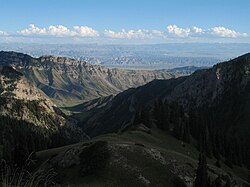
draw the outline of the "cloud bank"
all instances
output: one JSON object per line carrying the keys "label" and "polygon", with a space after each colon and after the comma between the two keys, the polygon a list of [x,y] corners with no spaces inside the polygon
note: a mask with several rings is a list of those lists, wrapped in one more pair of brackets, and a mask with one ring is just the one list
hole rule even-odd
{"label": "cloud bank", "polygon": [[204,37],[210,37],[214,36],[228,38],[234,38],[245,37],[249,36],[247,33],[243,33],[237,32],[234,30],[229,29],[221,26],[208,29],[203,29],[195,26],[192,28],[181,28],[175,25],[170,25],[167,27],[168,33],[169,33],[175,36],[180,37],[199,37],[197,36]]}
{"label": "cloud bank", "polygon": [[110,30],[106,30],[104,31],[104,35],[111,38],[124,39],[151,39],[155,37],[161,37],[165,34],[163,32],[156,30],[140,30],[142,29],[136,30],[130,30],[126,31],[124,28],[121,32],[117,32]]}
{"label": "cloud bank", "polygon": [[52,25],[47,28],[41,28],[37,27],[33,24],[31,24],[28,26],[30,27],[17,32],[18,34],[23,35],[38,35],[57,36],[63,36],[67,37],[71,36],[86,37],[92,37],[99,36],[99,33],[95,30],[89,27],[85,26],[75,26],[71,29],[67,28],[66,26],[60,25]]}
{"label": "cloud bank", "polygon": [[145,29],[131,30],[127,30],[115,31],[110,29],[106,29],[103,31],[98,31],[90,27],[86,26],[77,25],[70,28],[63,25],[51,25],[47,27],[39,27],[34,24],[30,24],[29,27],[24,29],[13,32],[0,31],[0,41],[18,41],[18,39],[22,39],[24,41],[29,39],[33,41],[37,40],[41,41],[41,37],[45,39],[46,38],[57,38],[57,40],[66,40],[68,37],[76,41],[82,41],[87,38],[91,41],[123,41],[143,41],[148,42],[152,41],[163,42],[171,42],[192,41],[196,42],[217,41],[227,41],[229,40],[236,41],[234,40],[243,41],[246,39],[250,43],[250,35],[247,33],[238,32],[238,31],[221,26],[218,26],[210,28],[203,28],[196,26],[185,28],[179,27],[174,24],[166,26],[166,29],[161,31],[159,30],[149,30]]}
{"label": "cloud bank", "polygon": [[223,37],[229,37],[233,38],[240,37],[246,37],[249,35],[246,33],[242,33],[234,31],[236,30],[231,30],[227,28],[223,27],[219,26],[221,27],[215,27],[211,29],[211,34],[217,35]]}

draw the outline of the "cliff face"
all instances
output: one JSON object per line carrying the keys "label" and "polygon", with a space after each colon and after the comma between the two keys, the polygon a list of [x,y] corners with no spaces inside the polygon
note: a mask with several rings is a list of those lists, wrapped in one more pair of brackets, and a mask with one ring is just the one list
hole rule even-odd
{"label": "cliff face", "polygon": [[58,103],[72,103],[84,100],[88,100],[103,96],[114,95],[129,88],[141,86],[155,79],[167,79],[175,77],[171,73],[156,71],[131,70],[119,69],[110,69],[98,65],[94,65],[68,58],[60,57],[46,56],[38,58],[33,58],[27,55],[11,52],[0,52],[0,64],[10,65],[14,67],[22,73],[48,96]]}

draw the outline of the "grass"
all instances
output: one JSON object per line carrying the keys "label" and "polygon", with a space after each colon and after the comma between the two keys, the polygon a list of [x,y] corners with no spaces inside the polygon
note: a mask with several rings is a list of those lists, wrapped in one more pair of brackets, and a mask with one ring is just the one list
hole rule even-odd
{"label": "grass", "polygon": [[[92,176],[81,177],[79,173],[80,166],[75,166],[65,169],[60,168],[58,171],[61,177],[61,181],[64,187],[70,184],[89,186],[145,186],[139,178],[141,175],[151,182],[155,186],[165,186],[174,187],[173,180],[176,180],[176,176],[173,172],[172,174],[170,165],[163,165],[158,161],[146,156],[143,150],[146,148],[159,150],[166,160],[177,160],[179,164],[183,165],[185,167],[190,165],[194,172],[197,166],[197,161],[199,153],[196,148],[188,144],[183,145],[183,143],[167,133],[156,129],[152,129],[150,134],[139,131],[133,131],[120,134],[108,134],[100,136],[84,142],[89,142],[101,140],[102,141],[107,141],[111,147],[116,146],[128,145],[133,148],[133,151],[124,148],[115,150],[111,156],[111,163],[115,161],[115,154],[118,158],[122,158],[126,159],[120,164],[110,164],[101,172]],[[232,169],[227,167],[221,161],[222,168],[217,168],[214,164],[216,160],[214,159],[207,159],[210,168],[218,173],[230,172],[237,179],[244,182],[248,179],[248,173],[245,168],[235,167]],[[74,147],[81,145],[82,143],[38,152],[37,155],[41,160],[43,162],[53,156]],[[132,167],[132,169],[124,168],[124,164]],[[68,180],[62,180],[66,178]]]}
{"label": "grass", "polygon": [[60,171],[65,176],[67,176],[67,180],[64,181],[63,184],[65,186],[72,184],[78,185],[83,184],[87,186],[106,186],[110,187],[125,186],[123,187],[130,186],[146,186],[140,181],[139,177],[140,175],[144,177],[151,182],[155,186],[159,186],[165,187],[163,186],[174,187],[171,179],[174,179],[175,175],[171,173],[168,166],[160,164],[159,162],[149,157],[145,157],[144,153],[143,153],[142,149],[136,149],[135,151],[131,151],[122,149],[117,151],[117,154],[122,157],[126,158],[126,162],[127,169],[123,164],[125,163],[110,164],[101,172],[97,173],[97,174],[84,177],[79,177],[79,166],[76,166],[69,169],[64,169]]}
{"label": "grass", "polygon": [[186,156],[195,160],[197,160],[199,153],[196,148],[195,148],[189,144],[187,144],[183,145],[182,142],[167,133],[157,129],[151,129],[152,133],[151,134],[147,134],[143,132],[139,131],[134,131],[126,133],[120,135],[114,134],[110,134],[97,137],[96,139],[104,139],[111,142],[125,142],[133,144],[136,143],[140,143],[148,147],[152,147],[160,150],[163,151],[171,152],[177,154],[181,154],[182,156]]}
{"label": "grass", "polygon": [[[62,182],[66,186],[73,183],[77,185],[82,183],[87,186],[125,186],[147,186],[142,184],[139,178],[140,174],[147,179],[157,186],[165,186],[174,187],[172,180],[176,177],[170,170],[168,166],[164,165],[153,159],[145,156],[140,146],[136,146],[135,143],[144,140],[142,144],[147,144],[146,147],[152,147],[156,142],[159,143],[159,141],[157,138],[150,135],[148,136],[149,142],[144,142],[148,138],[143,136],[145,134],[138,131],[134,134],[124,134],[120,136],[115,134],[110,134],[98,137],[93,140],[97,140],[108,141],[110,145],[117,145],[126,143],[136,147],[134,151],[123,150],[123,149],[117,151],[120,156],[126,158],[126,164],[129,166],[138,168],[136,170],[132,170],[124,168],[121,168],[121,164],[116,165],[112,164],[108,165],[102,172],[94,176],[80,177],[78,173],[80,169],[80,166],[75,166],[69,169],[60,169],[60,174],[61,176],[59,180],[61,181],[63,180],[63,176],[67,176],[67,181]],[[50,157],[60,152],[68,150],[70,148],[81,144],[82,143],[74,145],[48,150],[37,153],[38,157],[44,161]]]}
{"label": "grass", "polygon": [[46,171],[42,171],[38,170],[34,172],[29,172],[27,169],[9,165],[4,161],[2,161],[0,165],[1,170],[0,185],[2,187],[28,187],[47,186],[55,186],[55,184],[52,179],[56,176],[56,173],[52,170],[54,169],[50,169]]}

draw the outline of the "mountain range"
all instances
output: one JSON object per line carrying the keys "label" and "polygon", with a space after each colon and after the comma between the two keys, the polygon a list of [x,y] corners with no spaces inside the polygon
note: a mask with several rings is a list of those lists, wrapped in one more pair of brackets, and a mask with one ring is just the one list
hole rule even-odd
{"label": "mountain range", "polygon": [[2,65],[8,65],[23,73],[33,84],[41,90],[57,104],[68,103],[72,105],[75,103],[89,100],[103,96],[115,95],[129,88],[143,85],[155,79],[165,79],[174,78],[173,74],[167,72],[159,71],[128,70],[122,69],[111,69],[98,65],[93,65],[73,59],[62,57],[45,56],[38,58],[32,58],[31,56],[13,52],[2,52],[0,54],[0,61]]}
{"label": "mountain range", "polygon": [[1,51],[0,56],[0,100],[1,104],[0,113],[0,156],[8,161],[21,165],[24,161],[33,151],[37,152],[33,157],[39,161],[35,164],[35,173],[53,170],[57,175],[52,181],[63,186],[84,184],[92,186],[153,186],[192,186],[194,182],[197,162],[199,152],[204,153],[208,160],[208,171],[212,181],[221,180],[222,185],[228,182],[233,186],[247,186],[250,152],[249,112],[250,104],[250,54],[246,54],[230,61],[219,63],[210,68],[201,69],[196,67],[187,67],[170,70],[156,70],[152,71],[136,70],[112,69],[64,57],[44,56],[36,58],[21,53]]}

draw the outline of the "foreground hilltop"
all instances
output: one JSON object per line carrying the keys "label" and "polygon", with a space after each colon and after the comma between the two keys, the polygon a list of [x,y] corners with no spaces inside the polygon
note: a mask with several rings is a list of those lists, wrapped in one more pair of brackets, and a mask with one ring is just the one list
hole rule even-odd
{"label": "foreground hilltop", "polygon": [[155,79],[167,79],[175,77],[171,73],[160,71],[129,70],[121,69],[111,69],[101,66],[88,64],[88,63],[64,57],[44,56],[36,58],[21,53],[0,51],[0,64],[13,66],[22,73],[49,97],[53,99],[58,104],[65,104],[72,105],[75,103],[92,99],[103,96],[115,95],[129,88],[141,86]]}
{"label": "foreground hilltop", "polygon": [[[170,187],[192,187],[195,181],[199,152],[194,145],[184,143],[174,137],[170,133],[154,128],[148,128],[141,124],[129,129],[123,133],[116,134],[112,133],[96,137],[91,140],[68,146],[54,149],[45,150],[37,153],[39,161],[37,172],[43,173],[47,171],[53,171],[55,175],[53,182],[62,186],[106,186],[113,187],[120,186],[124,187],[129,186],[138,186],[145,187],[149,186]],[[245,187],[249,186],[248,179],[248,171],[246,168],[237,166],[230,168],[222,162],[216,165],[217,161],[213,158],[208,158],[208,172],[210,177],[211,183],[215,185],[215,181],[220,181],[221,187],[227,183],[229,186],[236,187],[240,186]]]}

